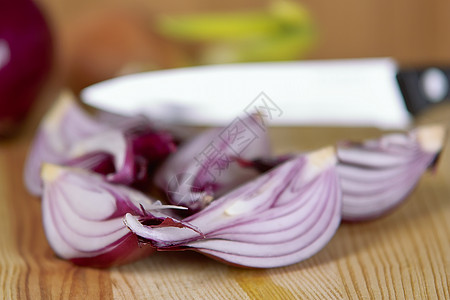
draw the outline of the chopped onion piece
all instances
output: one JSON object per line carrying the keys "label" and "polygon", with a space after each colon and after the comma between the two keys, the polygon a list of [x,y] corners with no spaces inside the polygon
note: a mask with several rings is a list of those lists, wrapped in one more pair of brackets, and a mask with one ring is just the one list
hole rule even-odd
{"label": "chopped onion piece", "polygon": [[[135,185],[145,181],[148,176],[148,169],[156,165],[166,158],[176,148],[171,135],[165,132],[155,131],[145,123],[141,124],[135,123],[130,128],[114,129],[106,131],[83,140],[72,147],[68,157],[74,157],[76,161],[81,157],[97,152],[109,154],[113,157],[114,172],[107,174],[106,179],[111,182],[129,185]],[[69,160],[66,164],[81,167],[81,165],[73,164],[73,160]]]}
{"label": "chopped onion piece", "polygon": [[332,237],[340,222],[341,210],[341,192],[335,164],[337,160],[333,148],[326,148],[307,155],[297,157],[287,162],[216,200],[201,211],[185,219],[192,227],[197,228],[200,232],[184,227],[151,228],[139,221],[139,217],[129,213],[125,215],[125,223],[129,229],[143,240],[160,250],[177,250],[190,249],[200,252],[231,264],[258,268],[277,267],[292,264],[308,258],[324,247]]}
{"label": "chopped onion piece", "polygon": [[361,144],[351,143],[342,143],[337,150],[339,161],[338,169],[341,180],[343,195],[343,220],[352,221],[369,220],[380,216],[390,211],[404,200],[414,188],[422,175],[428,168],[433,167],[442,148],[446,130],[440,125],[418,127],[407,134],[392,134],[386,135],[379,139],[367,141]]}
{"label": "chopped onion piece", "polygon": [[154,167],[163,159],[175,150],[175,145],[170,134],[160,131],[155,131],[147,120],[142,118],[123,118],[114,124],[101,123],[84,112],[70,95],[64,95],[43,120],[38,131],[25,166],[24,177],[27,188],[33,195],[39,195],[42,190],[42,184],[39,176],[40,168],[43,162],[86,168],[108,176],[109,181],[130,185],[136,185],[146,181],[148,174],[148,169]]}
{"label": "chopped onion piece", "polygon": [[42,178],[44,183],[43,200],[42,206],[44,227],[47,238],[51,247],[59,257],[70,260],[77,264],[103,267],[120,264],[143,257],[155,251],[153,247],[139,245],[137,238],[126,228],[123,222],[123,216],[128,213],[138,216],[141,222],[161,227],[168,226],[185,227],[182,223],[159,210],[178,207],[161,205],[160,201],[155,201],[132,189],[123,186],[115,185],[105,182],[101,176],[78,169],[62,167],[45,163],[42,169]]}
{"label": "chopped onion piece", "polygon": [[75,102],[72,94],[66,93],[60,97],[58,101],[46,115],[41,123],[29,152],[24,171],[24,178],[25,184],[29,192],[34,195],[40,195],[42,191],[42,183],[39,175],[41,166],[43,162],[54,163],[60,163],[68,159],[67,154],[74,145],[86,138],[100,132],[104,131],[108,128],[89,117]]}
{"label": "chopped onion piece", "polygon": [[237,118],[226,127],[212,129],[201,134],[180,147],[177,152],[171,155],[155,175],[155,184],[165,191],[171,203],[188,207],[193,212],[199,211],[208,205],[213,198],[221,196],[226,192],[258,175],[255,170],[242,168],[237,162],[238,158],[247,159],[269,155],[270,149],[267,133],[256,114],[243,119]]}
{"label": "chopped onion piece", "polygon": [[[390,211],[402,202],[414,188],[423,173],[430,167],[434,167],[442,148],[445,136],[445,130],[443,126],[434,125],[420,127],[407,134],[390,134],[377,139],[367,141],[363,143],[341,142],[338,148],[338,168],[343,191],[343,220],[350,221],[360,221],[374,219]],[[265,158],[250,160],[239,159],[240,166],[256,169],[261,172],[267,171],[283,162],[288,156]]]}

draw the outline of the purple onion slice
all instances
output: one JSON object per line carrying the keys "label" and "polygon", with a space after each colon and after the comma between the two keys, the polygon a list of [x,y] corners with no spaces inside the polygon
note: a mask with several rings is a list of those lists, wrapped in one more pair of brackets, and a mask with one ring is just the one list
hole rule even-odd
{"label": "purple onion slice", "polygon": [[139,217],[144,224],[151,224],[156,227],[172,226],[185,227],[184,223],[173,218],[168,214],[160,211],[177,207],[161,205],[160,201],[155,201],[130,188],[105,182],[103,177],[83,170],[44,164],[42,170],[42,177],[44,184],[42,208],[44,227],[49,244],[57,255],[64,259],[70,260],[77,264],[101,267],[121,264],[151,254],[155,249],[149,246],[142,246],[138,241],[137,237],[130,232],[123,223],[123,217],[127,212]]}
{"label": "purple onion slice", "polygon": [[175,145],[170,134],[162,131],[157,131],[152,128],[148,120],[139,117],[133,118],[122,118],[114,124],[102,123],[91,117],[82,110],[70,96],[66,95],[60,99],[42,121],[26,162],[24,173],[24,178],[26,186],[33,195],[40,195],[42,190],[42,183],[39,177],[40,168],[43,162],[86,168],[108,176],[109,181],[130,185],[137,185],[146,182],[149,171],[168,155],[175,150]]}
{"label": "purple onion slice", "polygon": [[199,230],[199,233],[189,228],[153,228],[145,225],[138,216],[128,213],[125,217],[125,222],[129,229],[139,237],[159,250],[194,250],[228,263],[243,266],[259,268],[279,267],[296,263],[313,255],[325,246],[334,234],[339,225],[341,217],[341,192],[336,167],[336,157],[332,148],[326,148],[307,155],[297,157],[291,160],[221,197],[199,212],[183,220]]}
{"label": "purple onion slice", "polygon": [[342,143],[338,146],[337,151],[339,161],[338,170],[341,180],[343,195],[343,220],[352,221],[370,220],[385,214],[397,206],[410,194],[425,171],[434,166],[442,149],[446,130],[442,126],[434,125],[419,127],[406,134],[390,134],[374,140],[370,140],[360,144],[354,143]]}
{"label": "purple onion slice", "polygon": [[68,151],[78,142],[97,133],[104,131],[108,128],[87,115],[75,102],[72,95],[65,93],[46,115],[42,121],[38,129],[37,134],[31,146],[24,170],[24,178],[25,184],[29,192],[34,195],[40,195],[42,191],[42,183],[40,177],[40,169],[43,162],[54,163],[60,163],[67,159]]}
{"label": "purple onion slice", "polygon": [[[160,131],[155,131],[147,123],[131,123],[129,128],[110,129],[80,141],[69,150],[68,157],[72,158],[62,164],[73,166],[82,167],[86,165],[75,163],[85,156],[94,153],[102,153],[111,155],[113,159],[114,172],[107,173],[106,179],[111,182],[129,185],[136,185],[140,183],[145,183],[150,169],[154,167],[168,156],[171,152],[175,151],[176,147],[170,134]],[[90,170],[97,170],[90,166]],[[106,160],[103,164],[108,163]],[[103,174],[104,172],[98,172]]]}
{"label": "purple onion slice", "polygon": [[270,155],[270,147],[266,130],[258,120],[256,115],[245,118],[237,118],[225,128],[215,128],[202,133],[179,148],[176,152],[169,157],[155,175],[155,184],[165,191],[170,202],[176,205],[182,205],[187,207],[193,212],[199,211],[208,205],[213,199],[222,195],[226,192],[258,175],[256,170],[240,167],[237,161],[239,158],[248,159]]}
{"label": "purple onion slice", "polygon": [[[338,168],[341,178],[343,193],[343,220],[350,221],[361,221],[373,219],[383,215],[390,211],[400,204],[411,192],[424,172],[435,166],[443,145],[446,130],[441,126],[422,126],[406,134],[390,134],[378,139],[371,140],[364,143],[342,142],[338,147]],[[290,154],[286,156],[248,160],[239,159],[240,166],[256,169],[261,172],[267,171],[283,162]]]}

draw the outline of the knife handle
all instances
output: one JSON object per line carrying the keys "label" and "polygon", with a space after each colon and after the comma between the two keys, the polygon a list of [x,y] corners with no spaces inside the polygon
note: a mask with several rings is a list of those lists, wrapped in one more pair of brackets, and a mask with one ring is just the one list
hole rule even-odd
{"label": "knife handle", "polygon": [[416,115],[433,105],[449,99],[450,89],[450,68],[428,67],[430,68],[412,69],[405,69],[398,72],[396,77],[408,110],[411,114]]}

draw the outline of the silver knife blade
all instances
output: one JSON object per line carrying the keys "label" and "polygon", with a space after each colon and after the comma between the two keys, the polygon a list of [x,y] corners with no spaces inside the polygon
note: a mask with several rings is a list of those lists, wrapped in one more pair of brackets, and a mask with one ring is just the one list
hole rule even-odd
{"label": "silver knife blade", "polygon": [[397,66],[394,60],[389,58],[364,59],[250,63],[204,66],[154,71],[123,76],[95,84],[83,90],[80,96],[84,102],[95,107],[112,112],[127,115],[144,114],[153,119],[180,124],[193,125],[224,126],[237,116],[257,111],[268,117],[271,125],[290,126],[361,126],[378,127],[386,129],[404,129],[410,124],[411,120],[396,80]]}

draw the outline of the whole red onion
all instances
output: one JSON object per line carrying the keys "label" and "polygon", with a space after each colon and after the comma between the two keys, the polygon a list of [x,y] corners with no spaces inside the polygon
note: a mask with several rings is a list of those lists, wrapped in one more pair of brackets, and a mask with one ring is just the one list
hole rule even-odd
{"label": "whole red onion", "polygon": [[43,83],[49,72],[52,62],[52,39],[49,27],[43,15],[32,0],[0,0],[0,136],[11,134],[25,117],[38,94]]}

